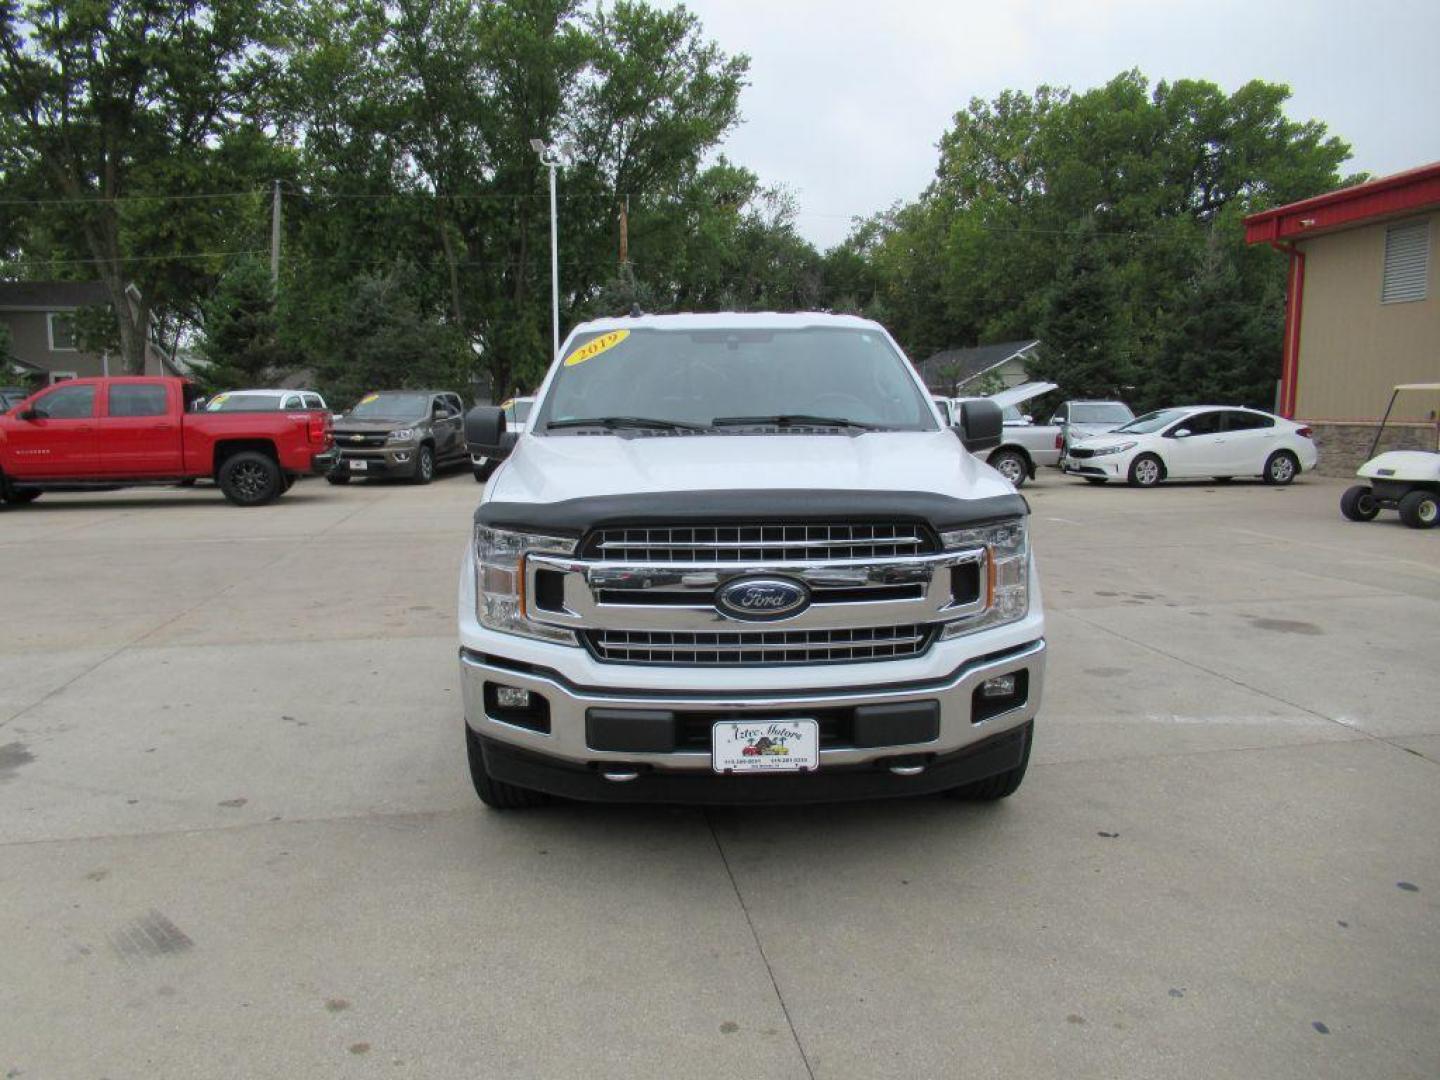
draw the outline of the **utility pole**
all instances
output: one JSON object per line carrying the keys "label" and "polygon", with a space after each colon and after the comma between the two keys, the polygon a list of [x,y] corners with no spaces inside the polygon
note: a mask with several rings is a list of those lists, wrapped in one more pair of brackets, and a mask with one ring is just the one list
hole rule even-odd
{"label": "utility pole", "polygon": [[574,164],[574,158],[567,148],[547,145],[542,139],[535,138],[530,140],[530,146],[539,156],[541,165],[549,169],[552,299],[552,357],[558,360],[560,353],[558,232],[557,191],[557,169]]}
{"label": "utility pole", "polygon": [[273,183],[273,194],[271,240],[271,256],[270,260],[272,283],[272,289],[278,299],[279,289],[279,270],[281,235],[281,189],[280,182],[277,178]]}

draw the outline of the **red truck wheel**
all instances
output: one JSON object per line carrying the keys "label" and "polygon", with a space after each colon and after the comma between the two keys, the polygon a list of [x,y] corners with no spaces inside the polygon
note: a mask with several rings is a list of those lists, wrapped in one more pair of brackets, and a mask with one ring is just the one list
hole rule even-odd
{"label": "red truck wheel", "polygon": [[238,506],[259,506],[274,500],[283,492],[283,478],[278,465],[272,457],[258,452],[244,451],[227,458],[218,473],[217,480],[222,492],[229,501]]}

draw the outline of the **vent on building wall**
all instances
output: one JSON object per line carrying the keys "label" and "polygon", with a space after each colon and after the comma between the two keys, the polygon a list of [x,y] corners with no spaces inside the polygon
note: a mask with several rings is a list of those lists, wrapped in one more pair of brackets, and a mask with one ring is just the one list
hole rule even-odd
{"label": "vent on building wall", "polygon": [[1382,303],[1424,300],[1428,293],[1430,238],[1430,226],[1428,220],[1389,226],[1386,231],[1383,283],[1382,288]]}

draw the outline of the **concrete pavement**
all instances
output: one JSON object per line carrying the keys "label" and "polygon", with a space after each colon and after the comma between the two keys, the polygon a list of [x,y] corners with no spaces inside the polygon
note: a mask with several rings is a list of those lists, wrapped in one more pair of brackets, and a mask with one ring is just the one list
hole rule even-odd
{"label": "concrete pavement", "polygon": [[556,807],[520,814],[486,813],[470,791],[461,741],[452,614],[455,578],[478,488],[465,473],[429,486],[300,484],[274,507],[241,512],[207,489],[49,496],[0,517],[0,922],[0,1073],[27,1078],[431,1076],[522,1077],[1430,1077],[1440,1071],[1440,663],[1440,534],[1340,519],[1338,481],[1098,489],[1048,473],[1028,489],[1050,620],[1050,674],[1030,776],[1014,799],[985,808],[933,800],[782,810]]}

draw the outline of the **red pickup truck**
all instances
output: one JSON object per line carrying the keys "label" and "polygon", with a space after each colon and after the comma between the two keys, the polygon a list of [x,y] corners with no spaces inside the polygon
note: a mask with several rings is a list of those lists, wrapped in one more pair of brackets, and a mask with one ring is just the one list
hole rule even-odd
{"label": "red pickup truck", "polygon": [[47,490],[105,490],[138,485],[167,484],[213,476],[227,499],[239,506],[264,505],[284,493],[299,474],[326,471],[334,459],[330,413],[322,410],[282,412],[191,412],[200,391],[183,378],[80,378],[50,386],[0,414],[0,502],[28,503]]}

